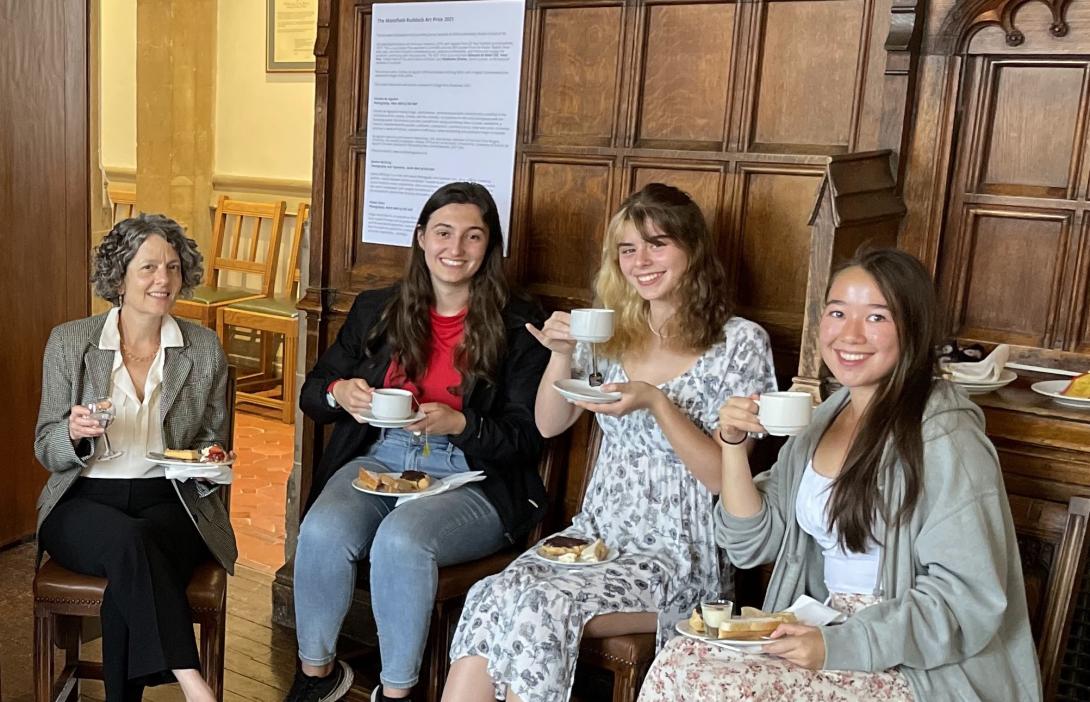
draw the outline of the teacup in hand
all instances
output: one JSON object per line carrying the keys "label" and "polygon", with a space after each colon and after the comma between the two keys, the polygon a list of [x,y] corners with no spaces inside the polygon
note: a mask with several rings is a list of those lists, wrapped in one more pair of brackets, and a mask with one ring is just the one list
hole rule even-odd
{"label": "teacup in hand", "polygon": [[614,313],[613,309],[589,308],[571,310],[570,331],[572,338],[578,341],[593,343],[601,343],[609,340],[613,334],[614,324]]}
{"label": "teacup in hand", "polygon": [[372,394],[371,405],[371,413],[376,419],[395,420],[408,419],[412,414],[412,407],[414,398],[411,392],[402,389],[386,388],[384,389],[375,389]]}
{"label": "teacup in hand", "polygon": [[809,393],[784,391],[763,393],[757,401],[759,408],[758,418],[760,422],[771,435],[778,436],[792,436],[801,432],[810,422],[812,410],[812,398]]}

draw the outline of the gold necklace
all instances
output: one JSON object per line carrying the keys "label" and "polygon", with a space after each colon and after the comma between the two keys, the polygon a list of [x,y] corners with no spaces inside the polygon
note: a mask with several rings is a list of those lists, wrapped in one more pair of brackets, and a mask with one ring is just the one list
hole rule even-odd
{"label": "gold necklace", "polygon": [[122,349],[121,349],[123,358],[128,361],[139,362],[145,362],[150,361],[155,358],[159,350],[159,344],[157,344],[154,351],[149,355],[141,356],[134,353],[127,348],[122,343]]}
{"label": "gold necklace", "polygon": [[660,331],[670,322],[670,317],[661,325],[660,330],[656,330],[652,324],[651,319],[649,314],[647,318],[647,323],[648,327],[652,334],[662,340],[666,340],[670,339],[674,335],[665,335]]}

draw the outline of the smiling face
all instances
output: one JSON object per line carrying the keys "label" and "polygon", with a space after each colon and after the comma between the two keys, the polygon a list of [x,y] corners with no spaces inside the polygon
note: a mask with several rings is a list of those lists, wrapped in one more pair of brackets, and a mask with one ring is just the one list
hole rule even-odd
{"label": "smiling face", "polygon": [[484,261],[489,241],[489,233],[478,206],[470,204],[448,204],[434,211],[429,218],[425,227],[417,232],[417,238],[434,286],[463,287],[468,285]]}
{"label": "smiling face", "polygon": [[851,390],[874,391],[891,374],[899,359],[901,348],[898,331],[887,302],[873,276],[857,266],[839,272],[830,287],[819,328],[819,342],[823,360],[838,381]]}
{"label": "smiling face", "polygon": [[648,222],[652,237],[646,241],[634,224],[629,222],[624,225],[617,245],[618,263],[623,275],[643,299],[649,301],[671,301],[688,266],[688,256],[672,238],[668,237]]}
{"label": "smiling face", "polygon": [[119,292],[123,295],[123,306],[133,312],[161,316],[169,313],[182,286],[182,273],[180,257],[174,247],[163,237],[154,234],[147,237],[138,249],[128,266]]}

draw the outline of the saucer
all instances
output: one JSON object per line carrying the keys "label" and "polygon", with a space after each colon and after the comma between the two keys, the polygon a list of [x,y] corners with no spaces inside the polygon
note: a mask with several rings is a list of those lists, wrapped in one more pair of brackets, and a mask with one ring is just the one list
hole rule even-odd
{"label": "saucer", "polygon": [[1014,381],[1018,377],[1016,373],[1008,369],[1003,369],[1001,373],[998,381],[981,382],[975,381],[963,381],[951,378],[951,382],[963,388],[970,395],[985,394],[999,389]]}
{"label": "saucer", "polygon": [[1090,398],[1081,398],[1062,395],[1061,393],[1069,384],[1071,380],[1053,380],[1049,381],[1042,381],[1032,384],[1031,390],[1039,394],[1049,397],[1054,401],[1064,406],[1082,409],[1090,409]]}
{"label": "saucer", "polygon": [[374,417],[368,409],[360,413],[352,415],[358,422],[368,424],[380,428],[399,428],[407,426],[425,418],[427,416],[422,411],[418,411],[412,416],[402,419],[386,419]]}
{"label": "saucer", "polygon": [[566,399],[570,401],[577,401],[597,404],[612,403],[620,400],[622,395],[620,392],[604,392],[595,387],[590,386],[588,381],[580,379],[566,379],[553,382],[554,389]]}
{"label": "saucer", "polygon": [[677,622],[675,629],[678,633],[686,637],[696,639],[715,646],[752,653],[760,653],[763,646],[771,642],[768,637],[754,638],[750,635],[737,638],[729,638],[721,639],[714,636],[693,632],[689,626],[688,618]]}

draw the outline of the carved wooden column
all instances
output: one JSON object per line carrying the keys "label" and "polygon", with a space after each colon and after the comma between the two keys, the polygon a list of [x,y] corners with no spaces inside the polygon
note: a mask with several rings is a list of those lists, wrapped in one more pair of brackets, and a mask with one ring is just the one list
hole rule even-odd
{"label": "carved wooden column", "polygon": [[831,272],[838,262],[851,257],[862,243],[877,246],[895,246],[900,223],[906,211],[904,204],[896,189],[892,152],[881,151],[830,156],[810,221],[811,229],[810,255],[803,329],[800,346],[798,375],[793,379],[792,390],[810,392],[819,402],[822,364],[818,342],[818,329]]}

